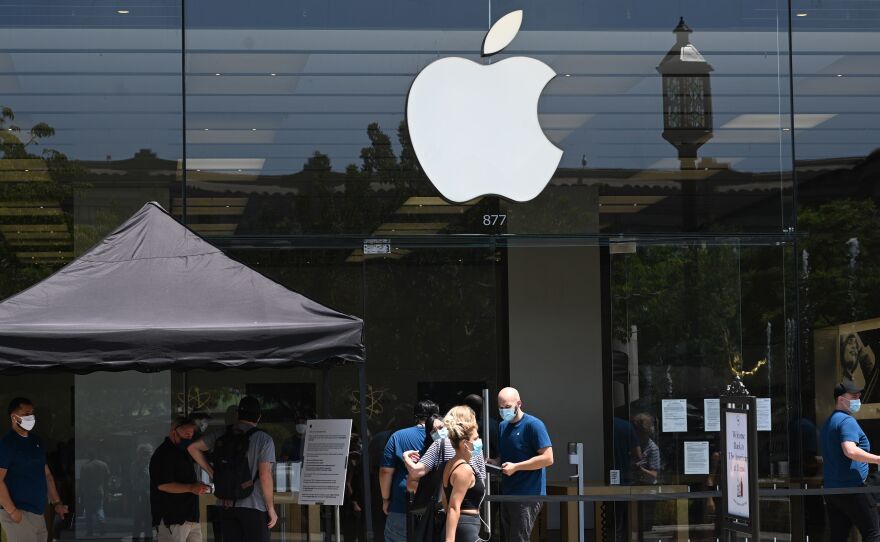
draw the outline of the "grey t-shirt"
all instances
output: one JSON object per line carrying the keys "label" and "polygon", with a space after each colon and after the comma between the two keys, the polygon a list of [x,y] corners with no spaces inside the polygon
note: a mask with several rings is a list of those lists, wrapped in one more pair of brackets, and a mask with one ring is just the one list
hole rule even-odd
{"label": "grey t-shirt", "polygon": [[[252,477],[256,479],[260,463],[267,462],[274,466],[275,460],[275,450],[274,441],[268,433],[258,430],[249,437],[249,446],[247,454],[248,462],[251,468]],[[256,509],[264,512],[267,511],[260,482],[257,480],[252,494],[246,498],[236,501],[234,506],[238,507]],[[217,439],[225,433],[225,429],[209,433],[204,436],[204,441],[207,447],[212,450]],[[237,427],[245,433],[254,426],[244,423],[239,423]]]}

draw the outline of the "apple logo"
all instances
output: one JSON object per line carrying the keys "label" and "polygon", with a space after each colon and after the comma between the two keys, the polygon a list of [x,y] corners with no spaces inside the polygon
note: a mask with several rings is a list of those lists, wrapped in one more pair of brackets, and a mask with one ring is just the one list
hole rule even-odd
{"label": "apple logo", "polygon": [[[421,165],[428,177],[446,199],[455,202],[465,202],[484,195],[496,195],[520,202],[529,201],[541,193],[558,167],[563,151],[547,139],[539,123],[537,107],[541,92],[557,74],[543,62],[530,57],[512,57],[493,64],[483,65],[461,57],[447,57],[432,62],[417,75],[409,91],[406,116],[413,147]],[[487,33],[483,43],[482,56],[489,56],[502,50],[514,39],[522,23],[523,10],[516,10],[499,19]]]}

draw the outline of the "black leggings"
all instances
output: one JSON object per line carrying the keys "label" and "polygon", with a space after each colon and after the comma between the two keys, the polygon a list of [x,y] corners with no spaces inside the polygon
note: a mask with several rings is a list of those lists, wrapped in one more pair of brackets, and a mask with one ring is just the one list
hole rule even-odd
{"label": "black leggings", "polygon": [[[480,517],[475,515],[461,514],[456,529],[455,542],[478,542],[480,539],[481,522]],[[441,536],[441,540],[445,540],[445,524]]]}
{"label": "black leggings", "polygon": [[880,542],[880,521],[874,498],[869,494],[838,494],[838,495],[825,495],[826,506],[829,520],[830,542],[845,542],[849,540],[850,530],[854,526],[859,530],[863,542]]}

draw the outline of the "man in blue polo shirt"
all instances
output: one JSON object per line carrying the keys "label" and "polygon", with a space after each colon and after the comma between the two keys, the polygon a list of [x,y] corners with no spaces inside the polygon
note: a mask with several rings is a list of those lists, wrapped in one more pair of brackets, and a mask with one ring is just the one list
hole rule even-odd
{"label": "man in blue polo shirt", "polygon": [[[867,437],[852,414],[857,413],[861,405],[860,398],[862,389],[850,380],[845,380],[835,386],[836,409],[822,426],[820,440],[822,444],[824,485],[826,489],[841,488],[864,488],[868,472],[868,463],[880,463],[880,456],[870,453],[870,444]],[[831,542],[842,542],[848,540],[852,525],[858,529],[864,542],[880,542],[880,522],[875,500],[870,493],[825,495],[826,506],[829,519],[830,537]]]}
{"label": "man in blue polo shirt", "polygon": [[61,501],[52,476],[47,465],[45,448],[39,438],[31,433],[36,423],[33,403],[26,398],[18,397],[10,402],[8,410],[12,426],[11,430],[0,439],[0,505],[3,509],[0,513],[0,522],[9,542],[47,542],[47,529],[43,514],[50,498],[55,511],[62,519],[69,511]]}
{"label": "man in blue polo shirt", "polygon": [[383,510],[387,516],[384,534],[385,542],[406,542],[407,484],[407,470],[402,456],[406,451],[422,449],[426,437],[425,422],[429,416],[439,414],[439,408],[434,402],[427,400],[418,402],[414,407],[415,426],[400,430],[392,434],[384,450],[379,476]]}
{"label": "man in blue polo shirt", "polygon": [[[502,472],[502,493],[506,495],[537,496],[546,496],[546,468],[553,464],[553,452],[550,438],[543,421],[524,412],[519,393],[516,389],[509,387],[501,390],[498,396],[499,413],[502,420],[499,430],[499,447]],[[539,502],[501,502],[501,524],[507,542],[528,542],[535,522],[543,503]]]}

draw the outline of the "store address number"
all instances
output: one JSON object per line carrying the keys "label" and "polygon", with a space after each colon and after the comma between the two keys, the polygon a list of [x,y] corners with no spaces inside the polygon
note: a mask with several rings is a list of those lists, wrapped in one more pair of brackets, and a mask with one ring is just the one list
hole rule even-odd
{"label": "store address number", "polygon": [[505,224],[507,218],[507,214],[487,214],[482,216],[482,222],[483,226],[500,226]]}

